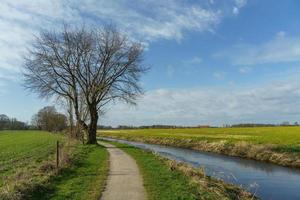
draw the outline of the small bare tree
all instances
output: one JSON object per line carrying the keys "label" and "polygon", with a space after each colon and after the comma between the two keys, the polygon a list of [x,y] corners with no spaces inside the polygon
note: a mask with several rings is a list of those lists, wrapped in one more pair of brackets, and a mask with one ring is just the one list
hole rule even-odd
{"label": "small bare tree", "polygon": [[[69,99],[72,103],[77,122],[88,134],[87,143],[92,144],[96,143],[96,135],[99,113],[105,105],[112,101],[121,100],[130,103],[134,103],[137,96],[141,94],[142,92],[139,82],[141,74],[148,70],[142,64],[143,49],[141,44],[137,42],[133,42],[113,27],[109,26],[102,28],[96,28],[88,29],[84,27],[71,29],[65,28],[60,32],[43,32],[36,38],[25,59],[24,71],[25,83],[25,87],[45,98],[55,96],[59,96]],[[82,119],[82,114],[80,110],[83,104],[89,114],[88,123]],[[81,102],[82,98],[84,102]]]}
{"label": "small bare tree", "polygon": [[67,125],[67,117],[63,114],[59,113],[54,106],[46,106],[38,111],[38,113],[34,115],[32,119],[33,123],[38,129],[45,130],[51,132],[57,132],[66,129]]}

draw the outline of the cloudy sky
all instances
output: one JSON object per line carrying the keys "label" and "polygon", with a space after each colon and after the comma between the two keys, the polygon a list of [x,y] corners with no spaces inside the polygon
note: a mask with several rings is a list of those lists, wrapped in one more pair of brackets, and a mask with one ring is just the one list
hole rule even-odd
{"label": "cloudy sky", "polygon": [[30,121],[32,115],[43,106],[56,103],[40,99],[36,95],[23,90],[22,81],[22,57],[34,35],[42,29],[60,29],[63,22],[74,24],[85,24],[89,26],[100,26],[104,24],[114,24],[131,37],[142,42],[146,46],[145,63],[152,68],[141,80],[146,94],[138,100],[138,105],[134,107],[122,103],[118,103],[107,108],[106,115],[101,117],[100,123],[107,125],[138,125],[161,124],[193,125],[202,124],[219,125],[245,122],[272,123],[300,121],[300,2],[296,0],[168,0],[161,1],[155,0],[88,0],[84,1],[72,0],[24,0],[20,1],[0,0],[0,112],[25,121]]}

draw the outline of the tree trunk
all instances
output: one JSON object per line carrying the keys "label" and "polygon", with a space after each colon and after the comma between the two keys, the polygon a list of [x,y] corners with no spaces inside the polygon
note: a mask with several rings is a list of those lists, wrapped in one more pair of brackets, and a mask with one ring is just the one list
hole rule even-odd
{"label": "tree trunk", "polygon": [[90,123],[88,127],[88,139],[87,144],[97,144],[97,141],[96,136],[97,130],[98,116],[97,105],[95,104],[96,105],[91,105],[90,108]]}
{"label": "tree trunk", "polygon": [[73,105],[71,100],[69,99],[67,100],[69,108],[68,109],[69,120],[70,132],[70,136],[73,138],[75,138],[74,121],[73,112]]}
{"label": "tree trunk", "polygon": [[[81,127],[82,128],[86,131],[88,131],[88,127],[84,121],[82,120],[81,115],[79,111],[78,101],[76,101],[78,100],[74,101],[74,110],[77,122]],[[76,98],[77,100],[77,97]]]}

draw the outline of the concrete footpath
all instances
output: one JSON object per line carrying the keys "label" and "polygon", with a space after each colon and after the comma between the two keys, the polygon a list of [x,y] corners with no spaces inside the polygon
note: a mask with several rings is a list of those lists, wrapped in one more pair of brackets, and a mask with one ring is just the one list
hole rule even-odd
{"label": "concrete footpath", "polygon": [[106,187],[102,195],[101,200],[146,200],[146,192],[143,183],[142,177],[140,173],[137,165],[134,159],[126,153],[120,149],[115,147],[115,146],[104,142],[100,142],[100,144],[106,147],[110,155],[110,169],[109,173]]}

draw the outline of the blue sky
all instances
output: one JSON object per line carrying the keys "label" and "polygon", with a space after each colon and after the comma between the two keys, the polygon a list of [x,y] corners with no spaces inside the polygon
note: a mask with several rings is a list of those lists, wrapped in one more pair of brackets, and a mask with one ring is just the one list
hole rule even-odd
{"label": "blue sky", "polygon": [[31,0],[17,1],[1,0],[0,8],[0,112],[25,121],[30,121],[32,115],[44,105],[57,105],[54,101],[41,100],[36,95],[24,90],[22,86],[22,55],[35,34],[41,29],[60,29],[62,21],[74,24],[80,24],[84,23],[90,26],[99,26],[109,23],[115,24],[133,39],[141,41],[145,46],[145,63],[152,68],[141,80],[146,92],[144,96],[139,99],[136,107],[120,103],[108,106],[105,115],[101,117],[100,123],[114,126],[119,124],[128,125],[163,124],[191,125],[204,124],[217,125],[248,122],[267,123],[279,123],[285,121],[295,122],[300,120],[300,2],[296,0],[193,0],[167,0],[163,1],[147,0],[134,1],[116,0],[112,1],[90,0],[85,1],[67,0],[51,0],[47,1]]}

